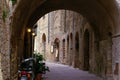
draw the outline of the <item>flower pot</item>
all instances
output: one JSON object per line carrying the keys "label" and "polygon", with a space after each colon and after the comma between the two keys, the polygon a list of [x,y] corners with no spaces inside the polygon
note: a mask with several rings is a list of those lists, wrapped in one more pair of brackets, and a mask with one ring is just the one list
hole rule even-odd
{"label": "flower pot", "polygon": [[36,80],[42,80],[42,73],[38,73],[36,77]]}

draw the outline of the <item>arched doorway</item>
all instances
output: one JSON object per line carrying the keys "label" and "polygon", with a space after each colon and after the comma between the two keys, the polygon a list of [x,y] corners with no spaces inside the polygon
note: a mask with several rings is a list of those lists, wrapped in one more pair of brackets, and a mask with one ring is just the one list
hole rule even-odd
{"label": "arched doorway", "polygon": [[89,49],[90,46],[90,42],[89,44],[90,38],[89,31],[87,29],[84,34],[84,68],[83,66],[84,70],[90,71],[89,70],[90,64],[89,63],[90,51],[89,53],[90,49],[89,51],[90,47]]}
{"label": "arched doorway", "polygon": [[73,66],[78,67],[79,67],[79,34],[80,33],[76,32],[75,39],[75,65]]}
{"label": "arched doorway", "polygon": [[55,57],[55,61],[59,62],[59,39],[57,37],[54,41],[54,47]]}
{"label": "arched doorway", "polygon": [[74,34],[70,33],[70,65],[73,65],[73,35]]}
{"label": "arched doorway", "polygon": [[42,53],[45,60],[46,48],[46,36],[44,32],[42,36],[42,42],[43,46],[42,49]]}
{"label": "arched doorway", "polygon": [[69,49],[69,36],[67,36],[67,62],[65,63],[69,64],[70,60],[70,56]]}
{"label": "arched doorway", "polygon": [[63,49],[63,64],[65,64],[66,60],[65,62],[66,58],[65,47],[65,40],[64,38],[62,42],[64,43],[62,43]]}

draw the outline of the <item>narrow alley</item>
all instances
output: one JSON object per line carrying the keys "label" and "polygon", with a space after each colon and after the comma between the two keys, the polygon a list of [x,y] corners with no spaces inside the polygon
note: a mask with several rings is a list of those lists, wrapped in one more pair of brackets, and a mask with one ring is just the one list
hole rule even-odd
{"label": "narrow alley", "polygon": [[33,80],[37,79],[40,80],[43,73],[49,69],[46,67],[44,61],[47,61],[46,65],[50,67],[50,72],[47,72],[43,77],[44,80],[120,80],[120,0],[0,0],[0,58],[0,80]]}
{"label": "narrow alley", "polygon": [[50,71],[51,72],[47,72],[44,77],[45,77],[45,80],[103,80],[98,77],[94,75],[87,72],[88,71],[83,71],[76,68],[76,69],[72,67],[65,65],[54,63],[46,63],[48,67],[49,65]]}

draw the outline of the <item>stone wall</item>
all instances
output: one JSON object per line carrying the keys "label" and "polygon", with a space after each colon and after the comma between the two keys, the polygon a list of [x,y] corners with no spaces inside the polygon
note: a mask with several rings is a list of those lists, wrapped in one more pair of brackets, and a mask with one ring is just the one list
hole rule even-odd
{"label": "stone wall", "polygon": [[113,40],[112,53],[113,63],[112,64],[114,77],[115,78],[117,79],[118,77],[120,80],[120,71],[119,68],[120,70],[119,64],[120,66],[120,58],[119,60],[120,54],[120,48],[119,50],[120,46],[120,42],[118,41],[120,41],[120,37],[118,36],[114,36],[112,40]]}
{"label": "stone wall", "polygon": [[0,4],[1,2],[0,7],[0,33],[1,31],[0,36],[0,63],[1,61],[0,66],[0,76],[1,74],[0,80],[9,80],[10,78],[10,55],[9,57],[10,53],[10,33],[9,29],[10,31],[8,18],[9,14],[9,8],[6,6],[8,6],[6,2],[4,0],[0,0]]}

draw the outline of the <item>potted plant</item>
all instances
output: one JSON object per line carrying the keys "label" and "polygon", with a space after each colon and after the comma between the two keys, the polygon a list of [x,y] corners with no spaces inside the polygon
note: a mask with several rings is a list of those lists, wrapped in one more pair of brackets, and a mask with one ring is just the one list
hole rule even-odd
{"label": "potted plant", "polygon": [[41,63],[37,63],[37,69],[36,67],[37,73],[36,75],[38,76],[36,76],[37,80],[41,80],[42,78],[42,74],[45,74],[47,70],[48,71],[49,71],[49,67],[46,66],[44,62],[39,62]]}
{"label": "potted plant", "polygon": [[43,55],[36,53],[38,54],[34,54],[34,56],[36,59],[36,76],[37,80],[41,80],[42,78],[42,74],[45,74],[47,70],[48,72],[49,70],[49,66],[48,68],[45,64],[45,62],[43,62],[44,58],[43,59]]}

